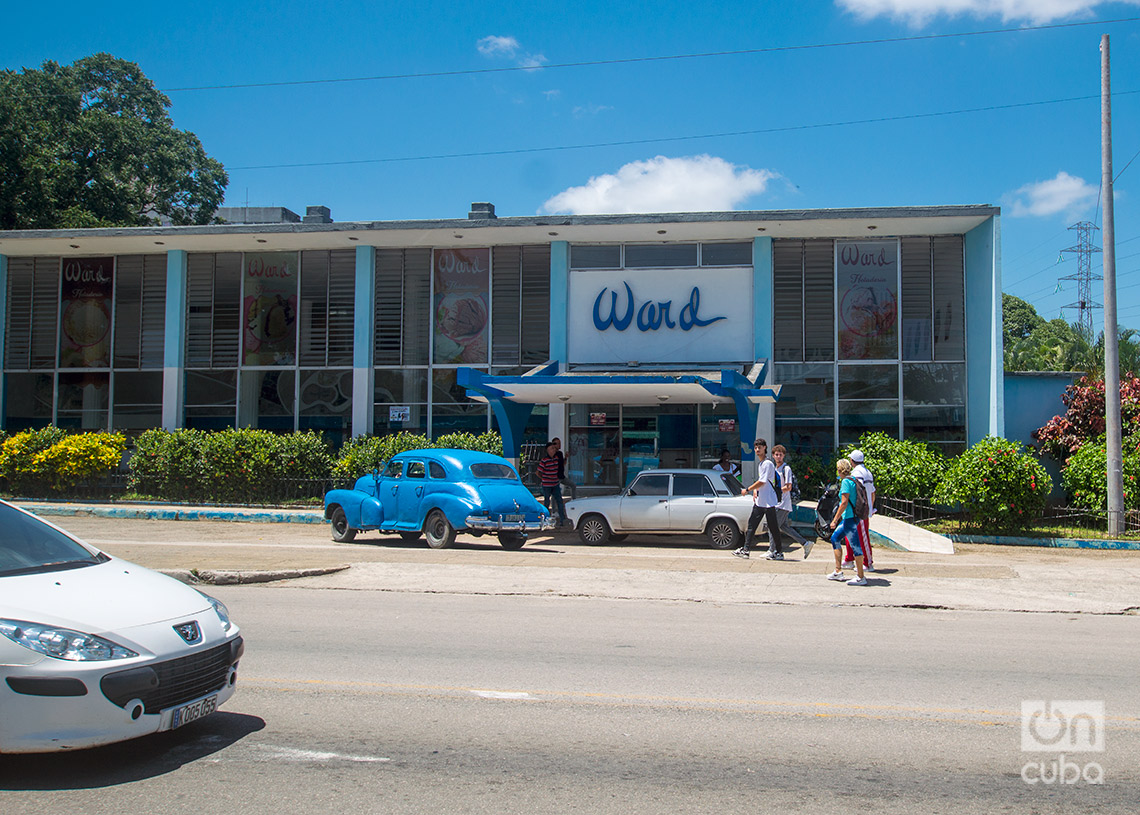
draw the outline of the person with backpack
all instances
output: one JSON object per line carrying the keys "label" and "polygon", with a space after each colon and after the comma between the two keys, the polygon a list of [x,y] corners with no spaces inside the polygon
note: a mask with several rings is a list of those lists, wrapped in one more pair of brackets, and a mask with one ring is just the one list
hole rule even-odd
{"label": "person with backpack", "polygon": [[847,459],[840,459],[836,465],[837,475],[841,482],[839,494],[840,500],[830,525],[833,530],[831,540],[835,562],[835,570],[827,578],[831,580],[841,581],[845,578],[841,560],[844,540],[848,542],[854,553],[853,561],[857,571],[856,578],[846,581],[849,586],[866,586],[867,582],[864,573],[863,554],[857,531],[858,513],[866,510],[865,492],[862,487],[851,475],[853,464]]}
{"label": "person with backpack", "polygon": [[791,467],[786,461],[786,449],[783,445],[777,444],[772,449],[772,455],[773,463],[782,484],[780,499],[776,509],[779,531],[801,545],[804,559],[808,557],[815,542],[803,537],[790,523],[790,517],[793,510],[793,503],[799,499],[799,492],[794,473]]}
{"label": "person with backpack", "polygon": [[766,559],[783,561],[782,542],[776,508],[782,488],[779,476],[772,461],[766,458],[767,444],[764,439],[755,439],[754,450],[759,466],[757,480],[750,486],[743,489],[741,495],[752,493],[754,504],[748,522],[743,546],[732,552],[734,556],[747,559],[757,527],[762,519],[766,521],[769,531],[769,549]]}
{"label": "person with backpack", "polygon": [[546,445],[544,456],[540,459],[537,470],[546,508],[550,511],[552,518],[557,508],[559,526],[567,525],[566,512],[560,486],[558,462],[556,455],[557,449],[555,443],[551,442]]}
{"label": "person with backpack", "polygon": [[[875,571],[873,564],[873,558],[869,533],[869,519],[875,512],[875,489],[873,476],[865,464],[865,457],[863,452],[859,450],[853,450],[848,457],[853,465],[851,476],[864,487],[866,494],[866,501],[868,510],[865,517],[857,516],[858,522],[858,535],[864,555],[864,567],[866,571]],[[849,568],[854,565],[852,549],[848,544],[845,548],[845,566]]]}

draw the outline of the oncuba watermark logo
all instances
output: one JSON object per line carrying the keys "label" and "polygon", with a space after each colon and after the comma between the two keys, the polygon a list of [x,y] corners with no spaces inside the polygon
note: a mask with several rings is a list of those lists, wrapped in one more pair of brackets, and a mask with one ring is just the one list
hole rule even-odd
{"label": "oncuba watermark logo", "polygon": [[1025,783],[1032,785],[1076,784],[1082,782],[1090,784],[1104,784],[1104,768],[1095,761],[1083,763],[1069,758],[1068,754],[1095,752],[1105,752],[1105,727],[1104,702],[1091,700],[1023,700],[1021,736],[1022,752],[1055,753],[1051,760],[1045,757],[1038,761],[1029,761],[1023,767],[1021,774]]}

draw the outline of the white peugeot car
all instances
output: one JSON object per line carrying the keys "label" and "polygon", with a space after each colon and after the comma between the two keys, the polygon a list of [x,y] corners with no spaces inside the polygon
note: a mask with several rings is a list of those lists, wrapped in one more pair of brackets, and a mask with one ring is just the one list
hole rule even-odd
{"label": "white peugeot car", "polygon": [[602,544],[623,539],[630,533],[678,534],[705,534],[715,549],[731,549],[739,546],[753,506],[752,496],[741,496],[742,485],[734,475],[717,471],[693,469],[645,470],[639,473],[627,488],[615,496],[576,499],[566,503],[568,518],[585,544]]}
{"label": "white peugeot car", "polygon": [[106,554],[29,513],[0,500],[0,754],[56,751],[108,744],[182,726],[213,712],[232,695],[244,642],[223,604],[176,580]]}

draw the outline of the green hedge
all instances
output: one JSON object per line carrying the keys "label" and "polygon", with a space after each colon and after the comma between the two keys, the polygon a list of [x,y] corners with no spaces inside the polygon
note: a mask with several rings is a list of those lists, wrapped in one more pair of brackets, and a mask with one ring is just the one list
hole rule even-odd
{"label": "green hedge", "polygon": [[1051,480],[1041,463],[1019,443],[996,437],[989,436],[971,447],[952,461],[934,495],[934,501],[939,504],[962,507],[967,525],[994,531],[1017,531],[1036,523],[1042,515],[1052,486]]}
{"label": "green hedge", "polygon": [[60,428],[47,427],[40,429],[20,432],[4,439],[0,447],[0,482],[8,493],[31,497],[69,493],[82,484],[98,480],[115,472],[121,463],[127,445],[123,434],[101,432],[70,434]]}
{"label": "green hedge", "polygon": [[865,454],[865,465],[873,474],[876,491],[882,495],[907,500],[927,501],[932,498],[951,462],[940,452],[919,441],[894,439],[883,432],[863,434],[856,445],[850,445],[841,451],[841,456],[848,457],[853,450],[859,449]]}
{"label": "green hedge", "polygon": [[[1098,441],[1085,443],[1070,457],[1062,473],[1062,481],[1068,496],[1074,506],[1107,511],[1107,463],[1106,446],[1102,438]],[[1140,509],[1140,456],[1133,439],[1124,445],[1122,463],[1124,509]]]}

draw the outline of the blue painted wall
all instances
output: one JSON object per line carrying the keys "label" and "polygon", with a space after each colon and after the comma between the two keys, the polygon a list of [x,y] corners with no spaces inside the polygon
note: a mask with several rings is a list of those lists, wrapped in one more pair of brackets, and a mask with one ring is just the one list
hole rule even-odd
{"label": "blue painted wall", "polygon": [[965,235],[965,287],[967,390],[967,442],[972,445],[988,435],[1001,436],[1005,435],[1002,330],[1001,309],[1000,218],[992,217]]}

